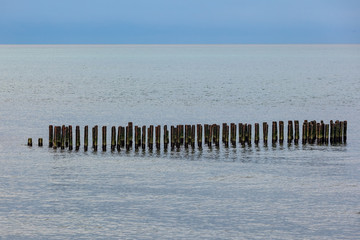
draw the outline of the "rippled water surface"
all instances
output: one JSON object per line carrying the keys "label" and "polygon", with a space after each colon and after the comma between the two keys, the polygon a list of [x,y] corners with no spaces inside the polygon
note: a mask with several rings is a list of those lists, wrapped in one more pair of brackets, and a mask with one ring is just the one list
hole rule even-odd
{"label": "rippled water surface", "polygon": [[[275,239],[358,239],[360,230],[360,102],[360,45],[139,45],[98,45],[56,46],[48,45],[20,46],[2,45],[0,52],[0,239]],[[164,124],[230,123],[298,120],[338,120],[348,120],[348,141],[346,145],[262,145],[193,149],[169,150],[105,152],[54,150],[47,147],[48,125],[107,125],[109,134],[111,125],[123,125],[132,120],[135,125]],[[26,144],[27,137],[44,138],[45,146],[28,148]]]}

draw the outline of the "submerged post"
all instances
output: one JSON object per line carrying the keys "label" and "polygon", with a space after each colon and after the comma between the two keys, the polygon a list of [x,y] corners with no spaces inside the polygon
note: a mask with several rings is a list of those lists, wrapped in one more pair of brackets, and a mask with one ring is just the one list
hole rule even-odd
{"label": "submerged post", "polygon": [[256,146],[258,145],[259,141],[259,123],[255,123],[255,131],[254,142]]}
{"label": "submerged post", "polygon": [[197,138],[198,148],[200,148],[201,150],[202,146],[202,126],[201,124],[197,124]]}
{"label": "submerged post", "polygon": [[344,121],[343,137],[343,139],[344,145],[346,143],[347,139],[347,121]]}
{"label": "submerged post", "polygon": [[299,121],[297,120],[294,121],[295,128],[295,132],[294,143],[297,144],[298,144],[299,140]]}
{"label": "submerged post", "polygon": [[106,151],[106,132],[107,128],[108,127],[104,126],[102,128],[102,150],[105,151]]}

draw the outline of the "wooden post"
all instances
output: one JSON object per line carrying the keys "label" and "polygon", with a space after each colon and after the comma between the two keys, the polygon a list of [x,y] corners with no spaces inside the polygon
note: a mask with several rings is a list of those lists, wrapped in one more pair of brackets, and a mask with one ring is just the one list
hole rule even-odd
{"label": "wooden post", "polygon": [[130,148],[130,131],[129,126],[126,126],[126,150],[128,151]]}
{"label": "wooden post", "polygon": [[306,122],[306,142],[310,143],[310,132],[311,134],[310,129],[310,122]]}
{"label": "wooden post", "polygon": [[242,134],[241,144],[244,145],[245,145],[246,141],[247,129],[247,124],[242,124],[242,131],[241,136]]}
{"label": "wooden post", "polygon": [[316,126],[316,139],[318,145],[319,143],[320,145],[321,141],[320,137],[321,129],[320,123],[317,123]]}
{"label": "wooden post", "polygon": [[325,140],[325,125],[323,121],[324,120],[321,120],[320,129],[320,140],[321,144],[323,144]]}
{"label": "wooden post", "polygon": [[216,144],[215,142],[216,147],[219,147],[220,146],[219,141],[220,143],[220,125],[216,125],[217,132],[216,133]]}
{"label": "wooden post", "polygon": [[93,129],[93,150],[96,151],[97,151],[98,145],[98,126],[96,125]]}
{"label": "wooden post", "polygon": [[69,127],[69,150],[73,150],[73,144],[72,129],[72,125],[69,125],[68,129]]}
{"label": "wooden post", "polygon": [[149,144],[149,148],[152,149],[153,149],[154,134],[154,126],[152,125],[150,125],[150,133]]}
{"label": "wooden post", "polygon": [[229,132],[230,132],[229,130],[230,126],[226,124],[225,125],[225,129],[224,133],[225,131],[224,138],[225,136],[224,142],[225,140],[225,147],[228,148],[229,146]]}
{"label": "wooden post", "polygon": [[226,127],[228,125],[225,123],[223,123],[222,126],[222,143],[225,143]]}
{"label": "wooden post", "polygon": [[259,142],[259,123],[255,123],[255,127],[254,131],[255,129],[254,142],[256,146],[257,146]]}
{"label": "wooden post", "polygon": [[272,143],[275,144],[276,144],[277,140],[277,125],[276,121],[273,121],[272,124]]}
{"label": "wooden post", "polygon": [[104,126],[102,128],[102,150],[105,151],[106,151],[106,143],[107,145],[106,140],[106,132],[107,128],[108,127]]}
{"label": "wooden post", "polygon": [[343,140],[343,136],[344,122],[342,121],[340,121],[340,125],[339,136],[339,143],[341,144]]}
{"label": "wooden post", "polygon": [[65,136],[64,134],[65,142],[65,147],[67,148],[69,145],[69,128],[67,127],[65,127]]}
{"label": "wooden post", "polygon": [[306,144],[307,138],[307,126],[305,120],[302,126],[302,144]]}
{"label": "wooden post", "polygon": [[297,145],[299,141],[299,121],[297,120],[294,121],[295,128],[295,132],[294,143]]}
{"label": "wooden post", "polygon": [[346,144],[347,138],[347,121],[344,121],[343,137],[343,141],[345,145]]}
{"label": "wooden post", "polygon": [[211,148],[212,146],[213,136],[212,138],[213,134],[213,130],[212,125],[208,125],[208,147]]}
{"label": "wooden post", "polygon": [[292,121],[289,120],[288,123],[288,144],[291,144],[292,143],[293,135],[293,128]]}
{"label": "wooden post", "polygon": [[120,146],[121,138],[121,126],[118,126],[117,137],[116,145],[117,151],[120,151],[121,149],[121,144]]}
{"label": "wooden post", "polygon": [[164,150],[167,150],[169,141],[169,133],[167,129],[167,125],[164,125],[163,129],[164,127]]}
{"label": "wooden post", "polygon": [[43,139],[42,138],[38,138],[38,146],[41,147],[43,146]]}
{"label": "wooden post", "polygon": [[146,126],[144,126],[146,125],[142,126],[142,149],[145,150],[146,148]]}
{"label": "wooden post", "polygon": [[160,144],[161,136],[161,126],[159,125],[157,126],[156,127],[155,134],[156,142],[156,146],[157,150],[160,150],[160,146],[161,142]]}
{"label": "wooden post", "polygon": [[239,135],[238,140],[239,138],[239,143],[243,144],[242,143],[243,133],[243,124],[241,123],[238,124],[239,131]]}
{"label": "wooden post", "polygon": [[264,145],[267,145],[268,139],[268,126],[267,122],[263,122],[263,139]]}
{"label": "wooden post", "polygon": [[231,123],[231,138],[230,136],[232,145],[233,146],[235,147],[236,145],[236,125],[235,123]]}
{"label": "wooden post", "polygon": [[76,139],[75,143],[76,141],[76,151],[78,151],[80,147],[80,127],[78,126],[76,126],[75,139]]}
{"label": "wooden post", "polygon": [[173,125],[172,124],[170,128],[171,136],[171,145],[170,143],[171,147],[171,150],[173,150],[175,146],[175,129]]}
{"label": "wooden post", "polygon": [[249,147],[250,145],[251,147],[252,141],[252,125],[250,124],[248,124],[247,131],[248,138],[247,139]]}
{"label": "wooden post", "polygon": [[325,144],[328,144],[329,142],[329,124],[325,124],[325,136],[324,140]]}
{"label": "wooden post", "polygon": [[61,128],[62,127],[58,126],[56,128],[57,133],[56,134],[56,145],[57,147],[61,147]]}
{"label": "wooden post", "polygon": [[49,147],[53,147],[53,125],[49,125]]}
{"label": "wooden post", "polygon": [[177,128],[177,147],[179,148],[181,144],[182,146],[184,143],[184,125],[178,125]]}
{"label": "wooden post", "polygon": [[61,149],[65,149],[65,145],[66,131],[65,125],[62,125],[62,129],[61,140]]}
{"label": "wooden post", "polygon": [[111,151],[114,151],[115,150],[116,142],[116,127],[114,126],[112,126],[111,131]]}
{"label": "wooden post", "polygon": [[138,145],[138,126],[133,127],[135,128],[134,131],[135,136],[134,138],[135,146],[136,151],[137,150],[139,146]]}
{"label": "wooden post", "polygon": [[27,145],[31,147],[32,145],[32,138],[28,138]]}
{"label": "wooden post", "polygon": [[129,130],[129,140],[130,148],[132,148],[133,144],[133,135],[134,137],[133,130],[133,124],[132,122],[128,122]]}
{"label": "wooden post", "polygon": [[201,124],[197,124],[197,136],[198,148],[201,149],[202,147],[202,126]]}
{"label": "wooden post", "polygon": [[282,144],[283,144],[284,138],[284,123],[283,121],[279,121],[279,143]]}
{"label": "wooden post", "polygon": [[192,125],[191,130],[191,145],[194,150],[195,147],[195,133],[196,133],[195,129],[195,125]]}
{"label": "wooden post", "polygon": [[87,151],[88,149],[88,128],[87,124],[84,128],[84,151]]}
{"label": "wooden post", "polygon": [[208,124],[204,124],[204,140],[205,144],[208,144],[209,131],[208,127],[210,126]]}
{"label": "wooden post", "polygon": [[[189,129],[189,125],[185,125],[185,131],[184,146],[186,148],[188,148],[188,144],[189,136],[188,137],[189,132],[188,127]],[[179,128],[181,126],[178,126],[178,130]]]}

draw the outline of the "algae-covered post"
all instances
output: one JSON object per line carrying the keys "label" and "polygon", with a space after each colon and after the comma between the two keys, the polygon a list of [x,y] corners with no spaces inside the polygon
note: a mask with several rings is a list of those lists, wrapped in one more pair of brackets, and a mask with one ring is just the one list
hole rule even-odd
{"label": "algae-covered post", "polygon": [[264,145],[267,145],[268,139],[268,126],[267,122],[263,122],[263,139]]}
{"label": "algae-covered post", "polygon": [[49,125],[49,147],[52,147],[53,145],[53,125]]}
{"label": "algae-covered post", "polygon": [[254,132],[255,130],[254,141],[255,145],[257,146],[259,142],[259,123],[255,123],[255,127]]}
{"label": "algae-covered post", "polygon": [[96,151],[97,151],[98,145],[98,127],[97,125],[93,127],[93,132],[92,136],[93,140],[93,150]]}
{"label": "algae-covered post", "polygon": [[288,143],[290,144],[292,143],[293,135],[293,127],[292,122],[290,119],[288,122]]}
{"label": "algae-covered post", "polygon": [[65,147],[67,148],[69,144],[69,127],[65,127]]}
{"label": "algae-covered post", "polygon": [[164,150],[167,150],[168,146],[168,143],[169,139],[168,134],[167,125],[164,125],[163,129],[164,131],[164,135],[163,135],[164,137],[163,138]]}
{"label": "algae-covered post", "polygon": [[69,125],[68,129],[69,127],[69,150],[72,150],[73,148],[73,144],[72,129],[72,125]]}
{"label": "algae-covered post", "polygon": [[134,145],[136,150],[137,150],[139,146],[138,145],[138,126],[135,126],[134,129],[134,139],[135,145]]}
{"label": "algae-covered post", "polygon": [[274,121],[272,123],[272,143],[275,144],[276,144],[277,140],[277,123],[278,122]]}
{"label": "algae-covered post", "polygon": [[41,147],[43,146],[43,138],[38,138],[38,146]]}
{"label": "algae-covered post", "polygon": [[306,119],[303,123],[302,128],[302,144],[306,144],[307,138],[307,127],[306,122],[307,124]]}
{"label": "algae-covered post", "polygon": [[156,125],[155,136],[156,142],[156,146],[157,150],[160,150],[160,146],[161,134],[161,127],[159,124],[157,127]]}
{"label": "algae-covered post", "polygon": [[299,121],[297,120],[294,121],[295,128],[295,132],[294,143],[297,144],[298,144],[299,140]]}
{"label": "algae-covered post", "polygon": [[329,140],[329,124],[325,124],[325,135],[324,140],[325,144],[328,144]]}
{"label": "algae-covered post", "polygon": [[247,133],[248,138],[247,136],[247,139],[249,147],[252,143],[252,125],[250,124],[248,124]]}
{"label": "algae-covered post", "polygon": [[195,148],[195,136],[196,130],[195,129],[195,125],[192,125],[191,130],[191,144],[192,148]]}
{"label": "algae-covered post", "polygon": [[28,146],[32,146],[32,138],[28,138],[27,145]]}
{"label": "algae-covered post", "polygon": [[202,148],[202,126],[201,124],[197,124],[197,138],[198,148]]}
{"label": "algae-covered post", "polygon": [[279,143],[282,144],[283,144],[284,138],[284,123],[283,121],[279,121]]}
{"label": "algae-covered post", "polygon": [[116,142],[116,127],[114,126],[112,126],[111,131],[111,151],[114,151],[115,150]]}
{"label": "algae-covered post", "polygon": [[142,149],[145,150],[146,148],[146,130],[147,132],[146,128],[147,129],[145,125],[143,125],[142,128]]}
{"label": "algae-covered post", "polygon": [[106,151],[106,132],[107,128],[106,126],[102,126],[102,151]]}
{"label": "algae-covered post", "polygon": [[88,149],[88,128],[87,124],[84,128],[84,151],[87,151]]}
{"label": "algae-covered post", "polygon": [[75,143],[75,147],[76,151],[78,151],[80,147],[80,127],[78,126],[76,126],[75,135],[75,140],[76,138]]}

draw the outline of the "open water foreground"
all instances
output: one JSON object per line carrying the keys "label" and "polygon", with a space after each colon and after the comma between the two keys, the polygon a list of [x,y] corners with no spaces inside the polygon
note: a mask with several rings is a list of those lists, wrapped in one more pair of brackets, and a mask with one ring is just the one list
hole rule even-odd
{"label": "open water foreground", "polygon": [[[360,45],[15,45],[0,45],[0,239],[359,239],[360,229]],[[305,120],[348,120],[348,144],[338,145],[263,145],[261,140],[259,146],[209,148],[174,151],[133,151],[110,152],[110,145],[107,152],[55,150],[47,147],[48,125],[80,125],[82,130],[85,125],[108,126],[108,138],[111,126],[126,125],[130,120],[136,125],[161,125],[245,122],[250,124],[276,121],[299,120],[301,124]],[[36,142],[38,137],[44,138],[44,147],[38,148]],[[27,137],[33,137],[34,147],[26,147]]]}

